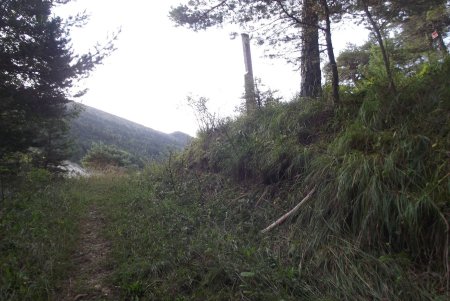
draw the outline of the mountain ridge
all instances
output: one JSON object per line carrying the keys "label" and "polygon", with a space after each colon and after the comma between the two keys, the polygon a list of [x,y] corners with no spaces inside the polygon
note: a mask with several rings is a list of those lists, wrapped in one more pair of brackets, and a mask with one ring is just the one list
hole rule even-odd
{"label": "mountain ridge", "polygon": [[72,161],[79,162],[91,147],[93,143],[101,143],[114,146],[124,150],[146,161],[156,159],[156,160],[164,158],[170,151],[183,149],[189,143],[192,137],[180,131],[176,131],[169,134],[162,132],[107,112],[82,104],[74,103],[71,108],[80,111],[77,117],[72,120],[70,124],[70,136],[73,142],[73,153],[71,159]]}

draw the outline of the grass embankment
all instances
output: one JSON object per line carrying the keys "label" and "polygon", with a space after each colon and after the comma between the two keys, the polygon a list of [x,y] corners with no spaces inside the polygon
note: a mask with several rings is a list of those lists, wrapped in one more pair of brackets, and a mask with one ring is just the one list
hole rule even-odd
{"label": "grass embankment", "polygon": [[[343,92],[343,103],[337,108],[328,107],[323,101],[299,102],[269,106],[250,116],[222,123],[205,132],[180,156],[141,175],[121,188],[124,196],[105,208],[113,224],[108,235],[114,242],[115,274],[114,283],[121,288],[123,299],[151,300],[447,300],[449,287],[448,238],[449,201],[450,97],[450,61],[424,68],[417,76],[398,78],[398,94],[394,95],[384,88],[384,84],[374,80]],[[295,205],[312,189],[316,191],[312,198],[285,224],[264,235],[259,232]]]}

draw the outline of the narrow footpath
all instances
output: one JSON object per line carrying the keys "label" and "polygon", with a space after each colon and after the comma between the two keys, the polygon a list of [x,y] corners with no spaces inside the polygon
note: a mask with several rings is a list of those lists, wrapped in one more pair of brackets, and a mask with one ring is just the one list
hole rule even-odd
{"label": "narrow footpath", "polygon": [[85,219],[80,221],[80,239],[78,249],[73,258],[74,268],[63,290],[61,300],[64,301],[119,300],[114,295],[114,290],[105,285],[105,280],[111,273],[111,269],[106,266],[106,260],[110,252],[110,244],[102,237],[102,233],[105,223],[103,216],[95,206],[91,206]]}

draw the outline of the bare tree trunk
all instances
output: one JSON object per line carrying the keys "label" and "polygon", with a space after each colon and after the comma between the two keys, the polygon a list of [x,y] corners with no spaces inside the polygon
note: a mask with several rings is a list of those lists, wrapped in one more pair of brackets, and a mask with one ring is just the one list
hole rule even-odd
{"label": "bare tree trunk", "polygon": [[332,98],[334,104],[338,104],[340,100],[339,97],[339,77],[338,70],[333,47],[331,35],[331,26],[329,6],[328,5],[327,0],[322,0],[322,5],[324,10],[325,16],[326,26],[325,35],[330,67],[332,72]]}
{"label": "bare tree trunk", "polygon": [[321,75],[320,62],[319,39],[319,20],[317,12],[314,9],[315,0],[304,0],[302,7],[302,35],[301,62],[301,79],[300,96],[305,97],[318,97],[321,93]]}
{"label": "bare tree trunk", "polygon": [[251,53],[250,46],[249,35],[245,33],[241,34],[242,39],[243,49],[245,68],[244,83],[245,81],[245,91],[246,107],[247,115],[255,111],[257,106],[256,102],[255,85],[253,73]]}
{"label": "bare tree trunk", "polygon": [[389,83],[390,89],[394,92],[396,92],[396,87],[393,78],[390,66],[389,58],[386,49],[384,45],[383,37],[382,37],[380,29],[378,25],[373,18],[372,14],[370,12],[367,4],[365,0],[362,0],[362,3],[364,11],[375,34],[376,39],[379,45],[381,51]]}

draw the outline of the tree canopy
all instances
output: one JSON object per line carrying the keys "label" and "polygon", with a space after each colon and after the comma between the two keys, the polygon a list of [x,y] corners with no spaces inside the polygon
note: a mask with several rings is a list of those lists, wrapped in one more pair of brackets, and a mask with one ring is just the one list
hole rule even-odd
{"label": "tree canopy", "polygon": [[87,77],[96,65],[102,62],[103,58],[113,50],[113,39],[94,51],[81,55],[76,55],[71,48],[70,29],[75,26],[82,26],[86,21],[86,16],[81,14],[64,20],[52,14],[52,8],[56,5],[63,5],[70,0],[2,0],[0,4],[0,127],[0,161],[5,162],[11,155],[16,153],[33,154],[36,164],[46,167],[58,165],[62,157],[49,154],[58,146],[66,145],[65,139],[66,127],[63,120],[70,117],[73,113],[68,110],[67,104],[72,96],[70,90],[79,79]]}
{"label": "tree canopy", "polygon": [[[318,97],[322,92],[321,79],[320,52],[326,51],[328,56],[329,77],[332,88],[332,98],[336,104],[339,100],[339,88],[340,80],[331,37],[333,23],[352,19],[358,24],[363,24],[371,30],[374,40],[379,47],[385,72],[393,92],[395,92],[395,77],[393,73],[400,63],[403,68],[435,53],[434,49],[440,50],[445,56],[448,52],[444,40],[449,30],[450,18],[447,0],[419,0],[415,1],[403,0],[386,1],[382,0],[269,0],[250,1],[226,0],[191,0],[172,8],[170,16],[175,23],[197,31],[229,23],[238,24],[251,33],[258,44],[267,44],[270,49],[269,55],[286,57],[290,62],[299,63],[301,75],[300,96],[309,97]],[[409,48],[408,54],[404,53],[400,56],[395,57],[399,48]],[[320,32],[325,40],[324,49],[319,49],[322,43]],[[432,34],[437,36],[432,39]],[[389,38],[395,36],[395,40]],[[343,74],[345,80],[347,75]]]}

